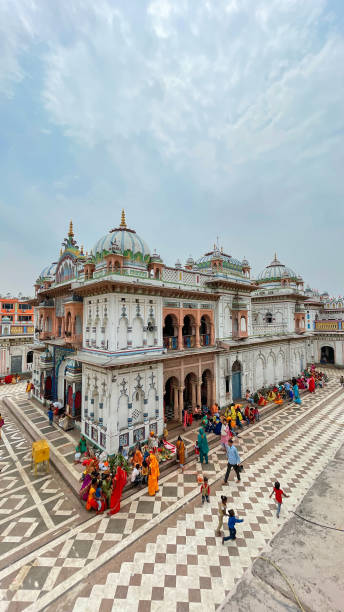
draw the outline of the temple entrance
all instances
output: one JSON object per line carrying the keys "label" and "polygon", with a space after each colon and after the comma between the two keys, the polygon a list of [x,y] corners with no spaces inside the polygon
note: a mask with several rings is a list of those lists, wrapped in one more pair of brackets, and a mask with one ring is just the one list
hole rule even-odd
{"label": "temple entrance", "polygon": [[232,370],[232,400],[235,401],[241,398],[242,394],[241,387],[241,363],[237,360],[233,363]]}
{"label": "temple entrance", "polygon": [[178,381],[176,377],[172,377],[167,380],[165,384],[164,405],[164,417],[167,422],[179,417],[177,414],[175,416],[175,408],[178,413]]}
{"label": "temple entrance", "polygon": [[212,375],[211,371],[207,369],[202,373],[201,394],[201,402],[202,406],[206,406],[211,407],[211,391]]}
{"label": "temple entrance", "polygon": [[51,376],[47,376],[46,380],[45,381],[45,387],[44,398],[50,400],[52,399],[52,380]]}
{"label": "temple entrance", "polygon": [[328,346],[322,346],[321,349],[320,363],[325,364],[333,364],[335,363],[335,359],[334,350],[332,347]]}

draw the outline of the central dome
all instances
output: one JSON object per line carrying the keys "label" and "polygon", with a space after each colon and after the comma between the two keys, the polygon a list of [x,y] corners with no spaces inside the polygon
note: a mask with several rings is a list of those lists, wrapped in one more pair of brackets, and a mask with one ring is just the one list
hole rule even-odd
{"label": "central dome", "polygon": [[265,282],[270,280],[275,281],[285,278],[296,279],[297,275],[292,269],[288,268],[278,260],[276,254],[274,258],[270,265],[266,266],[266,268],[258,275],[257,282],[260,283]]}
{"label": "central dome", "polygon": [[122,211],[121,223],[119,227],[109,231],[109,233],[98,240],[93,249],[93,254],[97,261],[103,259],[104,255],[111,253],[121,253],[125,259],[140,263],[148,263],[150,256],[150,251],[146,243],[134,230],[127,228],[124,211]]}

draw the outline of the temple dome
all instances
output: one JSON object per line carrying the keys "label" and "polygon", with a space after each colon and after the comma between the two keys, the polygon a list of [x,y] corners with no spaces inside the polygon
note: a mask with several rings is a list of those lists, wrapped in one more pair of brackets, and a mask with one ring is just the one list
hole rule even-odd
{"label": "temple dome", "polygon": [[127,228],[124,211],[122,211],[121,223],[119,227],[112,230],[106,235],[99,239],[96,243],[92,251],[94,257],[98,260],[102,259],[107,253],[121,253],[125,259],[127,259],[143,263],[143,262],[148,263],[150,258],[150,251],[148,246],[146,243],[134,230]]}
{"label": "temple dome", "polygon": [[41,272],[38,277],[38,279],[52,279],[55,277],[57,264],[56,263],[52,263],[44,268]]}
{"label": "temple dome", "polygon": [[259,275],[256,282],[258,282],[277,281],[283,278],[298,279],[300,280],[300,278],[292,269],[287,267],[278,260],[276,254],[273,260]]}

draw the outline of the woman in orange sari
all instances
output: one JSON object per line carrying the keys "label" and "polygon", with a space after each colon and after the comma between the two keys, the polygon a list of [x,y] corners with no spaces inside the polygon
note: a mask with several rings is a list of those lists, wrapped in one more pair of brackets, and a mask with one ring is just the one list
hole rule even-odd
{"label": "woman in orange sari", "polygon": [[179,463],[183,473],[184,470],[185,460],[185,446],[184,442],[180,436],[178,436],[178,439],[176,443],[177,453],[177,460]]}
{"label": "woman in orange sari", "polygon": [[139,447],[137,447],[131,461],[131,462],[135,467],[137,463],[138,464],[142,467],[143,457]]}
{"label": "woman in orange sari", "polygon": [[159,465],[156,457],[154,454],[150,454],[149,461],[149,465],[148,488],[148,492],[150,496],[154,496],[159,490],[158,481],[159,474],[160,476]]}
{"label": "woman in orange sari", "polygon": [[123,489],[127,481],[127,474],[125,470],[118,465],[116,474],[114,478],[113,477],[112,492],[110,502],[110,509],[107,515],[112,515],[117,513],[120,509],[120,502],[122,494]]}
{"label": "woman in orange sari", "polygon": [[95,499],[95,495],[97,484],[97,479],[93,478],[92,482],[89,489],[88,496],[86,504],[86,510],[89,511],[93,509],[97,510],[99,508]]}
{"label": "woman in orange sari", "polygon": [[275,400],[274,401],[275,404],[277,405],[281,405],[283,403],[283,399],[281,397],[280,393],[278,392]]}

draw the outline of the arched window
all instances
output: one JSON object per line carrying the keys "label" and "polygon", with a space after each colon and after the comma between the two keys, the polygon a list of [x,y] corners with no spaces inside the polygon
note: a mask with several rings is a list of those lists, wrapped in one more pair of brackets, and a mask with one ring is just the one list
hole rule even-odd
{"label": "arched window", "polygon": [[273,322],[273,318],[272,313],[268,312],[267,312],[265,316],[265,319],[266,323],[271,324]]}

